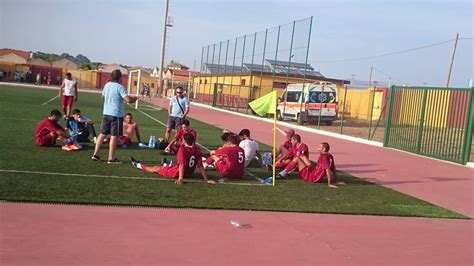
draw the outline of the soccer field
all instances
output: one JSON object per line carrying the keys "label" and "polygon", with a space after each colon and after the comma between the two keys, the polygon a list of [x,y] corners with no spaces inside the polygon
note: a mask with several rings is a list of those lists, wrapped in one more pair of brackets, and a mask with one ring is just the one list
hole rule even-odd
{"label": "soccer field", "polygon": [[[57,91],[34,88],[23,88],[0,85],[0,134],[2,138],[0,145],[0,199],[7,201],[42,202],[54,203],[147,206],[188,208],[226,209],[328,213],[375,215],[410,216],[457,218],[467,218],[462,215],[415,198],[339,172],[339,177],[348,184],[335,189],[329,189],[325,183],[310,184],[303,182],[294,174],[288,179],[278,181],[276,187],[261,184],[255,177],[264,178],[272,175],[267,170],[256,166],[249,168],[243,180],[226,181],[214,186],[205,184],[198,173],[183,186],[175,186],[172,180],[161,178],[157,175],[145,173],[132,168],[128,158],[132,156],[148,164],[158,164],[163,156],[156,150],[141,149],[135,146],[127,149],[118,149],[116,156],[125,163],[121,165],[107,165],[104,161],[96,162],[91,160],[93,146],[80,151],[72,152],[61,151],[60,147],[52,148],[37,148],[33,136],[37,122],[47,116],[52,109],[60,109],[60,100],[55,98]],[[133,113],[135,121],[139,123],[143,142],[151,135],[164,136],[164,127],[162,123],[166,123],[167,111],[140,104],[141,109],[137,110],[127,107],[125,111]],[[223,130],[190,118],[192,128],[197,129],[198,141],[203,147],[203,154],[208,153],[207,149],[214,149],[221,145],[219,136]],[[79,108],[83,114],[97,121],[96,130],[100,127],[102,101],[99,94],[91,93],[80,93],[78,102],[75,102],[73,108]],[[208,170],[209,178],[219,179],[216,171]],[[271,151],[271,147],[261,144],[261,150]],[[107,147],[102,148],[102,158],[106,158]]]}

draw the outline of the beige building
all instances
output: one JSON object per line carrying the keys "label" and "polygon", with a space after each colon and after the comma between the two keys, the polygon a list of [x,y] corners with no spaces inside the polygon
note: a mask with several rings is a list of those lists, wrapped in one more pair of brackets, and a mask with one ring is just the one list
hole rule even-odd
{"label": "beige building", "polygon": [[5,63],[23,64],[26,64],[27,62],[28,61],[24,58],[20,56],[13,53],[9,53],[11,54],[8,54],[0,56],[0,62]]}
{"label": "beige building", "polygon": [[107,65],[102,65],[100,68],[101,71],[106,73],[110,73],[115,70],[118,69],[120,70],[123,75],[128,75],[128,70],[125,68],[117,64],[105,64]]}
{"label": "beige building", "polygon": [[27,63],[31,65],[47,66],[50,67],[51,65],[50,63],[40,58],[34,58],[27,61]]}
{"label": "beige building", "polygon": [[69,70],[77,70],[78,68],[77,64],[70,60],[65,58],[61,58],[63,59],[59,59],[52,62],[51,65],[53,67],[61,68]]}

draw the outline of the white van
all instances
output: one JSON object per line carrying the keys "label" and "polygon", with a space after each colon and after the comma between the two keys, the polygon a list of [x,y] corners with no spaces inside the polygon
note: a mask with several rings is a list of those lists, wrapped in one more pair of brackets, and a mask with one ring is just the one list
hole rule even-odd
{"label": "white van", "polygon": [[277,119],[282,120],[296,120],[300,125],[306,122],[317,122],[319,121],[330,126],[337,117],[338,109],[339,109],[336,85],[332,83],[306,83],[303,89],[303,84],[289,84],[285,90],[281,98],[278,99]]}

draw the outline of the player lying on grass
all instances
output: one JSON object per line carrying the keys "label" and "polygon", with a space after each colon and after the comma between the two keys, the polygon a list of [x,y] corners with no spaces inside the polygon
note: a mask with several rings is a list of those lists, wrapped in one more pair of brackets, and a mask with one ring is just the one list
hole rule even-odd
{"label": "player lying on grass", "polygon": [[243,177],[244,172],[245,154],[243,149],[238,146],[239,141],[239,137],[232,133],[226,132],[221,137],[225,142],[222,147],[214,151],[211,151],[210,156],[205,162],[205,166],[212,164],[217,171],[225,178],[239,178]]}
{"label": "player lying on grass", "polygon": [[152,173],[156,173],[166,178],[177,178],[174,184],[180,185],[184,184],[184,178],[192,176],[196,167],[198,168],[203,178],[207,184],[216,184],[215,181],[208,178],[201,161],[202,155],[201,149],[198,146],[194,145],[195,139],[191,134],[187,133],[183,135],[184,144],[179,147],[177,154],[177,164],[170,166],[147,166],[144,164],[139,162],[132,157],[131,156],[132,165],[136,168],[148,172]]}
{"label": "player lying on grass", "polygon": [[327,178],[328,186],[331,188],[338,188],[335,184],[340,185],[345,185],[345,182],[338,182],[337,179],[336,168],[334,158],[329,152],[330,148],[329,143],[323,142],[318,146],[319,157],[317,161],[316,166],[312,166],[310,161],[307,156],[303,155],[294,158],[293,161],[298,164],[299,174],[302,180],[307,181],[305,182],[315,183],[322,179],[325,175]]}
{"label": "player lying on grass", "polygon": [[139,127],[137,123],[133,121],[133,115],[130,113],[126,113],[123,123],[123,133],[122,135],[118,137],[117,144],[125,148],[129,146],[131,146],[133,137],[136,136],[138,143],[141,143],[140,133],[139,131]]}
{"label": "player lying on grass", "polygon": [[38,123],[35,131],[35,135],[34,135],[37,146],[42,147],[52,147],[56,145],[56,139],[68,140],[70,136],[68,132],[64,130],[62,126],[58,124],[58,122],[62,115],[59,110],[53,110],[50,112],[50,116],[42,120]]}
{"label": "player lying on grass", "polygon": [[192,134],[196,142],[197,138],[197,134],[195,130],[191,128],[190,129],[190,124],[189,120],[185,119],[184,118],[181,122],[180,129],[176,131],[175,137],[168,145],[164,150],[169,153],[176,154],[181,144],[185,142],[183,136],[187,133]]}
{"label": "player lying on grass", "polygon": [[309,150],[307,145],[301,142],[301,137],[297,133],[291,137],[291,142],[292,146],[290,150],[282,157],[276,162],[275,167],[277,169],[284,169],[277,176],[277,178],[285,178],[286,174],[292,171],[297,168],[297,163],[293,159],[302,155],[309,157]]}

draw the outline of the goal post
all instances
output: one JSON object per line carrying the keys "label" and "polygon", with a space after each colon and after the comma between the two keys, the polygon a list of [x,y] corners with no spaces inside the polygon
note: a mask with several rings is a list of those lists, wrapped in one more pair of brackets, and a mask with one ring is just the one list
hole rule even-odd
{"label": "goal post", "polygon": [[[128,94],[131,94],[135,92],[136,95],[138,99],[137,100],[135,103],[135,109],[138,109],[138,103],[141,89],[141,78],[142,74],[141,69],[136,69],[138,70],[133,70],[129,71],[128,78]],[[135,72],[137,74],[136,85],[135,87],[134,83],[135,85],[133,78]],[[133,87],[135,90],[135,91],[132,89]]]}

